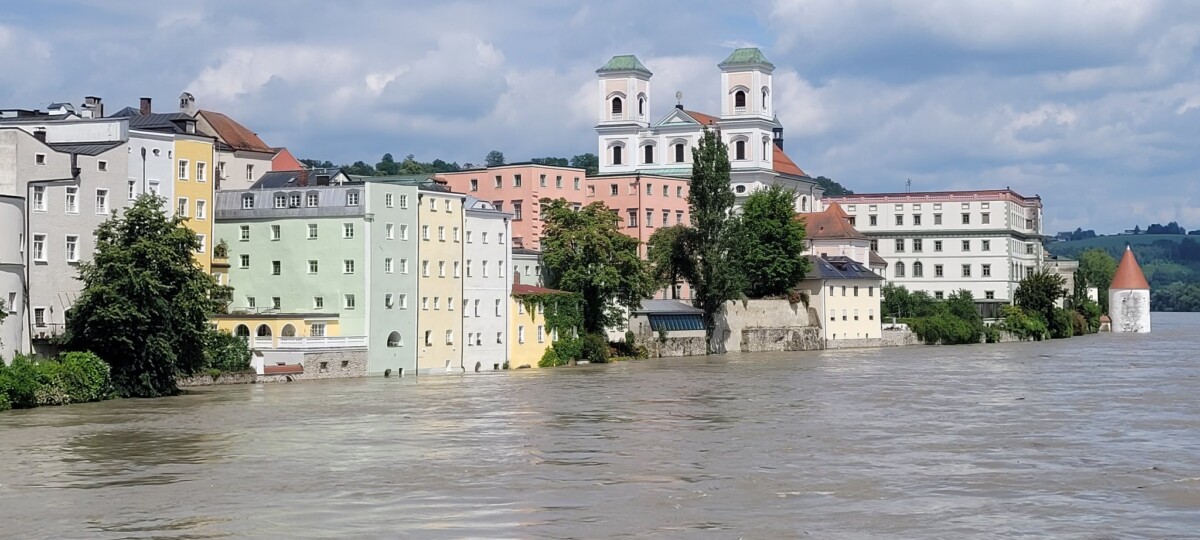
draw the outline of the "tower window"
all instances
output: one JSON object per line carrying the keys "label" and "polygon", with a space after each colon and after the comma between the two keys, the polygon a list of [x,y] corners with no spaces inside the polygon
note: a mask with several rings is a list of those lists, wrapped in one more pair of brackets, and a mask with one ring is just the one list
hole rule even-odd
{"label": "tower window", "polygon": [[684,163],[684,146],[681,142],[674,145],[674,161],[677,163]]}
{"label": "tower window", "polygon": [[654,163],[654,145],[644,145],[644,163],[649,164]]}
{"label": "tower window", "polygon": [[743,139],[735,142],[735,160],[746,160],[746,143]]}
{"label": "tower window", "polygon": [[645,113],[646,99],[644,96],[639,96],[638,103],[638,112],[639,116],[645,116],[646,112]]}
{"label": "tower window", "polygon": [[746,108],[746,92],[739,90],[734,93],[735,108],[742,109]]}
{"label": "tower window", "polygon": [[623,114],[623,103],[621,97],[614,97],[612,100],[611,110],[614,117],[618,117]]}
{"label": "tower window", "polygon": [[621,165],[623,161],[622,156],[623,151],[623,147],[619,146],[614,146],[612,149],[612,164],[617,165]]}

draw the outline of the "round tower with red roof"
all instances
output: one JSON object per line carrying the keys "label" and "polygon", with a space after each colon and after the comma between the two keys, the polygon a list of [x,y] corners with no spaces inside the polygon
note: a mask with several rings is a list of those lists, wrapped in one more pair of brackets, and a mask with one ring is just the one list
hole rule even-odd
{"label": "round tower with red roof", "polygon": [[1113,332],[1136,333],[1149,333],[1151,329],[1150,306],[1150,287],[1131,249],[1128,246],[1118,266],[1109,289],[1109,313],[1112,323],[1111,328]]}

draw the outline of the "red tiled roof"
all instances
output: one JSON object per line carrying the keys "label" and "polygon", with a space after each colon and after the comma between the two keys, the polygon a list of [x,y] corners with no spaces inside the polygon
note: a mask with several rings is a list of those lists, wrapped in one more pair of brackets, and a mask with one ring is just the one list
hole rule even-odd
{"label": "red tiled roof", "polygon": [[264,375],[283,375],[300,374],[304,373],[303,365],[299,364],[278,364],[274,365],[265,365],[263,369],[264,371]]}
{"label": "red tiled roof", "polygon": [[797,218],[805,224],[806,237],[810,239],[868,239],[850,224],[849,217],[836,202],[830,204],[823,212],[797,215]]}
{"label": "red tiled roof", "polygon": [[536,286],[535,286],[516,283],[512,285],[512,294],[565,294],[568,292],[559,290]]}
{"label": "red tiled roof", "polygon": [[778,173],[804,177],[808,176],[805,172],[798,167],[778,146],[773,144],[773,157],[772,155],[773,169]]}
{"label": "red tiled roof", "polygon": [[1128,246],[1120,261],[1109,289],[1123,289],[1127,290],[1136,289],[1147,290],[1150,288],[1138,263],[1129,246]]}
{"label": "red tiled roof", "polygon": [[237,150],[243,150],[270,153],[274,154],[275,150],[262,141],[256,134],[226,115],[212,111],[202,111],[198,113],[205,118],[222,141]]}
{"label": "red tiled roof", "polygon": [[683,112],[701,124],[706,126],[711,125],[716,125],[719,119],[717,117],[702,113],[693,111],[684,110]]}

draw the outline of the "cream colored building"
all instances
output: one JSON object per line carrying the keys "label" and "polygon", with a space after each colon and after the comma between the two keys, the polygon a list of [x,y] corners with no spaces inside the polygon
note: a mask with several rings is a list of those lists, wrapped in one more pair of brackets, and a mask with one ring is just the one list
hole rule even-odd
{"label": "cream colored building", "polygon": [[866,265],[844,256],[832,256],[827,258],[809,256],[813,269],[801,283],[800,288],[809,292],[809,304],[817,313],[823,338],[827,345],[834,341],[861,339],[877,339],[882,337],[882,330],[880,308],[883,278],[869,269]]}
{"label": "cream colored building", "polygon": [[[462,370],[462,358],[465,339],[463,332],[463,315],[460,308],[464,289],[464,248],[465,222],[464,209],[465,195],[446,191],[442,192],[422,189],[419,194],[417,270],[418,274],[419,310],[417,321],[418,336],[417,373],[445,373]],[[487,265],[477,269],[486,275],[494,273],[504,276],[509,261],[503,260],[487,261]],[[503,243],[507,240],[502,236],[485,241]]]}

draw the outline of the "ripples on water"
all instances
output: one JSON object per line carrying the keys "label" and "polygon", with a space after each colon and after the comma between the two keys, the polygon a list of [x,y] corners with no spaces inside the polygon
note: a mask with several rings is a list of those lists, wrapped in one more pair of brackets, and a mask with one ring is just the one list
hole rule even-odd
{"label": "ripples on water", "polygon": [[722,356],[471,376],[339,381],[214,388],[162,400],[130,400],[0,413],[0,538],[410,537],[415,538],[1135,538],[1200,537],[1200,365],[1193,333],[1200,315],[1156,314],[1152,336],[1094,336],[1050,343]]}

